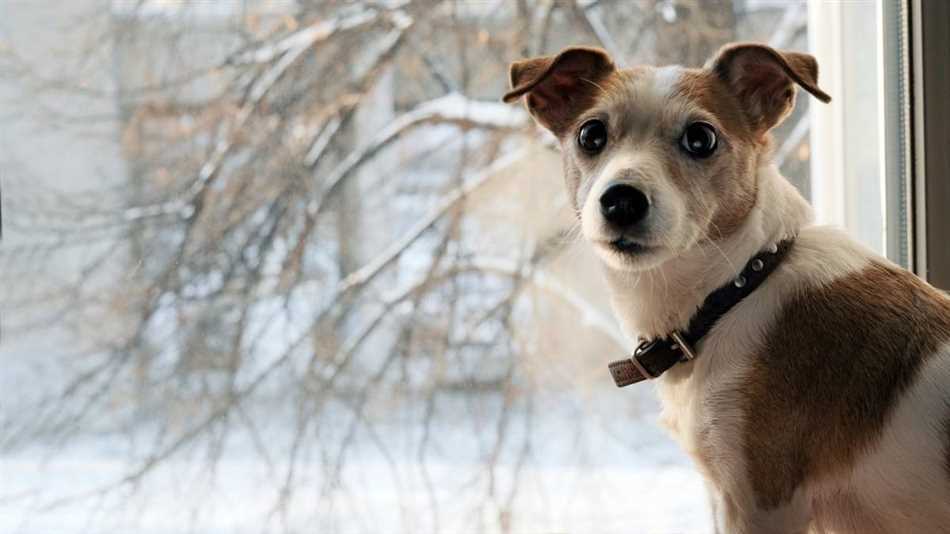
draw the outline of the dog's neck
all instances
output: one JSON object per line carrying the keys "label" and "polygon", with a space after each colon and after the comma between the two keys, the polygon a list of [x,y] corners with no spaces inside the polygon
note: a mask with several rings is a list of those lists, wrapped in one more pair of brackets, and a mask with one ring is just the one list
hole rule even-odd
{"label": "dog's neck", "polygon": [[736,276],[753,255],[784,238],[796,235],[800,229],[812,220],[811,208],[794,187],[771,164],[758,170],[758,187],[756,204],[739,230],[725,239],[702,242],[683,254],[652,269],[638,272],[619,271],[608,267],[606,277],[610,286],[613,305],[627,335],[651,339],[685,327],[707,295]]}

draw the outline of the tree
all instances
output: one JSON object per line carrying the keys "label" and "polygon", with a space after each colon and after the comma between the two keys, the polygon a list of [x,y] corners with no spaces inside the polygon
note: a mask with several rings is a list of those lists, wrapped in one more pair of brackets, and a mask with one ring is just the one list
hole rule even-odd
{"label": "tree", "polygon": [[[0,445],[10,454],[37,446],[63,448],[121,438],[125,469],[110,480],[65,492],[38,503],[44,510],[77,502],[118,503],[170,472],[200,473],[208,489],[231,476],[221,461],[246,456],[265,471],[260,525],[321,525],[321,531],[375,530],[353,518],[372,511],[355,466],[384,465],[370,476],[385,478],[400,511],[394,531],[513,530],[535,524],[526,472],[550,455],[552,425],[577,424],[572,455],[585,458],[597,444],[585,442],[584,429],[599,423],[568,397],[553,395],[548,386],[586,388],[590,378],[554,376],[547,367],[561,365],[593,373],[606,352],[627,348],[602,302],[591,302],[556,273],[580,271],[571,258],[573,216],[563,207],[550,216],[561,195],[560,182],[529,190],[558,172],[556,150],[520,109],[499,104],[508,61],[578,43],[601,45],[626,61],[698,63],[752,18],[803,28],[800,9],[743,11],[724,1],[713,10],[704,1],[459,3],[416,0],[391,2],[232,3],[166,7],[154,2],[94,4],[77,29],[89,38],[83,56],[108,58],[110,76],[91,86],[72,74],[58,78],[37,72],[15,49],[5,49],[4,78],[64,99],[95,98],[114,103],[115,113],[99,119],[78,112],[42,114],[46,124],[86,127],[97,119],[116,128],[123,166],[113,176],[80,193],[32,188],[25,172],[4,184],[8,230],[26,237],[2,249],[4,285],[36,283],[36,289],[7,289],[2,310],[18,319],[5,325],[6,339],[31,338],[53,329],[81,342],[54,362],[60,377],[42,382],[0,426]],[[84,250],[70,280],[54,284],[35,266],[55,262],[64,248],[78,245]],[[14,345],[14,356],[29,360],[28,350]],[[195,522],[210,513],[193,505]],[[461,478],[445,466],[464,465]]]}

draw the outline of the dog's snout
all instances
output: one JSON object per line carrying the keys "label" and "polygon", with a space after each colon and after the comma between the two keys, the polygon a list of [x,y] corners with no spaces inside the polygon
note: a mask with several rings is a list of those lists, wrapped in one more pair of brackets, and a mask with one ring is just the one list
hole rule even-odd
{"label": "dog's snout", "polygon": [[644,193],[631,185],[623,184],[615,184],[607,188],[601,196],[599,200],[602,215],[609,224],[619,228],[630,226],[642,220],[647,214],[649,207],[649,201]]}

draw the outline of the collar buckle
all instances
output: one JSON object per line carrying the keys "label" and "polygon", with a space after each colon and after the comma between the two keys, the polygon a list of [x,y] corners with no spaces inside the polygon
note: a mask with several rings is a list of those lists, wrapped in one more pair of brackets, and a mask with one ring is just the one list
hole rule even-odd
{"label": "collar buckle", "polygon": [[642,340],[637,347],[632,355],[627,358],[610,363],[608,366],[613,379],[617,387],[623,387],[646,380],[655,378],[659,375],[648,371],[646,366],[640,360],[641,356],[651,352],[660,346],[657,340]]}
{"label": "collar buckle", "polygon": [[630,361],[643,376],[647,379],[653,379],[657,376],[650,372],[646,368],[639,360],[639,356],[654,349],[657,345],[657,340],[643,340],[637,347],[629,359]]}
{"label": "collar buckle", "polygon": [[674,343],[673,342],[672,349],[681,351],[684,360],[689,361],[695,359],[696,355],[695,351],[691,345],[687,343],[680,332],[675,329],[670,335]]}
{"label": "collar buckle", "polygon": [[694,349],[685,341],[685,337],[678,331],[674,331],[669,338],[657,338],[650,340],[642,340],[630,357],[613,362],[608,366],[615,383],[619,388],[646,380],[653,380],[678,362],[691,360],[696,357]]}

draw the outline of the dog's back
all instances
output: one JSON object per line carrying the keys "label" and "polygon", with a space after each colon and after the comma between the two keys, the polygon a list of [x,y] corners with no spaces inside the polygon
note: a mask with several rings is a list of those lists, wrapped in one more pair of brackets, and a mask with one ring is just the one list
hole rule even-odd
{"label": "dog's back", "polygon": [[[863,256],[859,251],[841,249],[824,229],[805,229],[784,270],[807,283],[798,291],[787,296],[752,360],[747,380],[741,387],[745,429],[742,435],[746,470],[759,505],[772,508],[792,498],[797,488],[803,488],[812,504],[815,529],[833,532],[950,532],[950,299],[915,276],[869,253],[863,265],[835,266],[842,271],[831,274],[836,255],[850,254],[849,263]],[[823,271],[828,278],[816,284],[814,277]]]}
{"label": "dog's back", "polygon": [[[809,524],[814,532],[950,532],[950,298],[853,242],[839,231],[821,227],[803,228],[784,263],[759,289],[736,306],[706,337],[697,360],[675,367],[658,380],[666,424],[712,483],[721,532],[800,532]],[[740,514],[729,508],[745,508]]]}

